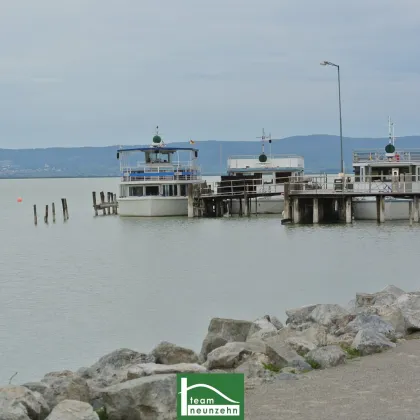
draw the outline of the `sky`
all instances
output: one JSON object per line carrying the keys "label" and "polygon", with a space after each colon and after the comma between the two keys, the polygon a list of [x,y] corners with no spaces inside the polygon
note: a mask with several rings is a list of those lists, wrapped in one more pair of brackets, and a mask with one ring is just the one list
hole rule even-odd
{"label": "sky", "polygon": [[417,53],[420,36],[420,2],[416,0],[288,0],[25,0],[0,0],[0,148],[23,148],[61,146],[90,146],[149,143],[158,124],[165,141],[255,140],[263,128],[275,138],[314,134],[339,134],[338,91],[337,68],[319,66],[321,61],[327,60],[340,65],[343,130],[344,137],[388,137],[388,115],[395,121],[395,136],[420,134],[420,57]]}

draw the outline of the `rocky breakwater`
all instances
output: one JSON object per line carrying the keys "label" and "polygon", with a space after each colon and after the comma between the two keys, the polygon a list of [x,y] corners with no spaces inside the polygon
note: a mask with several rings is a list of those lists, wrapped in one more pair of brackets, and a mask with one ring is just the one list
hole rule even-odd
{"label": "rocky breakwater", "polygon": [[75,372],[65,371],[48,373],[38,382],[0,387],[0,420],[104,420],[143,419],[176,420],[176,373],[189,372],[194,373],[244,372],[247,387],[254,387],[263,382],[271,382],[279,380],[304,380],[305,373],[313,369],[329,368],[345,363],[354,358],[369,355],[395,347],[400,340],[417,336],[416,332],[420,330],[420,292],[406,293],[394,286],[389,286],[375,294],[358,293],[353,301],[346,307],[333,304],[310,305],[286,311],[287,318],[284,326],[276,317],[267,315],[254,321],[215,318],[211,320],[200,353],[166,342],[161,343],[148,354],[126,349],[119,349],[103,357],[90,367],[82,368]]}

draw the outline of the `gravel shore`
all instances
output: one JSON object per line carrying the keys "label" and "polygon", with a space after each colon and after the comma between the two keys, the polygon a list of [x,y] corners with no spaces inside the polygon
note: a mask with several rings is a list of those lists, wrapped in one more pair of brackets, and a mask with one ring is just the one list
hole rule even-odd
{"label": "gravel shore", "polygon": [[420,340],[415,339],[402,342],[397,347],[386,352],[356,359],[332,369],[315,370],[307,374],[301,380],[277,381],[276,383],[264,384],[247,391],[246,398],[246,420],[308,420],[335,420],[341,418],[348,420],[363,420],[420,419]]}

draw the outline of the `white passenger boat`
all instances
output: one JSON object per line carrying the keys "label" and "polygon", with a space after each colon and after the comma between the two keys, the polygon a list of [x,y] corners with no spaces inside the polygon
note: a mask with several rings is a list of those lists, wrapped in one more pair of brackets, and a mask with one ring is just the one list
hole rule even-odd
{"label": "white passenger boat", "polygon": [[[231,190],[235,192],[235,187],[239,192],[241,189],[240,185],[246,180],[247,185],[252,184],[253,191],[258,193],[265,192],[278,192],[282,195],[277,195],[265,197],[258,197],[251,211],[260,214],[282,214],[284,207],[284,183],[288,182],[288,177],[298,176],[303,175],[304,169],[304,158],[296,155],[271,154],[271,135],[265,136],[264,129],[261,137],[262,143],[262,149],[260,155],[246,155],[232,156],[228,158],[227,167],[227,176],[222,176],[220,182],[217,187],[218,192]],[[240,214],[240,200],[232,200],[231,214]],[[269,153],[266,154],[264,148],[267,141],[269,145]]]}
{"label": "white passenger boat", "polygon": [[[380,192],[394,192],[401,193],[420,192],[420,149],[402,150],[395,149],[394,125],[389,118],[389,142],[383,151],[379,150],[357,150],[353,152],[354,187],[355,191],[359,190],[363,191]],[[385,196],[385,220],[409,220],[409,203],[412,199]],[[375,197],[362,197],[353,199],[353,208],[355,220],[377,220],[377,210]]]}
{"label": "white passenger boat", "polygon": [[[201,171],[197,163],[198,149],[194,148],[171,147],[164,144],[157,128],[152,145],[144,147],[119,149],[116,154],[120,162],[121,179],[119,187],[119,194],[118,203],[120,216],[188,216],[188,186],[202,183]],[[182,160],[182,155],[187,154],[186,160]],[[141,159],[137,160],[140,154]]]}

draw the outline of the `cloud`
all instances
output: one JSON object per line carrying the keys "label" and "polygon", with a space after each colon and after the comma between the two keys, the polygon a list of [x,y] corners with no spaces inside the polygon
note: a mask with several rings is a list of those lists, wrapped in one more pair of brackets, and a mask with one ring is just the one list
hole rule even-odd
{"label": "cloud", "polygon": [[124,143],[126,138],[146,141],[157,124],[175,140],[191,135],[200,139],[254,139],[263,125],[277,137],[302,134],[323,133],[337,134],[337,82],[335,69],[320,67],[319,61],[328,60],[340,64],[342,79],[343,117],[344,134],[350,136],[386,136],[387,117],[390,113],[401,131],[398,135],[417,134],[420,130],[416,115],[420,93],[420,60],[416,53],[420,29],[420,3],[412,0],[380,0],[341,2],[334,0],[299,0],[283,2],[276,0],[178,0],[146,0],[70,0],[0,1],[0,86],[0,121],[1,147],[47,146],[73,143],[94,145]]}

